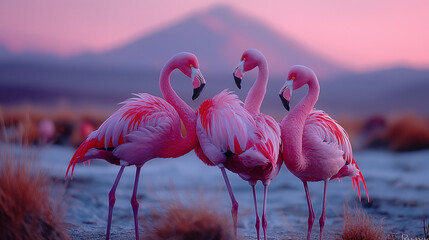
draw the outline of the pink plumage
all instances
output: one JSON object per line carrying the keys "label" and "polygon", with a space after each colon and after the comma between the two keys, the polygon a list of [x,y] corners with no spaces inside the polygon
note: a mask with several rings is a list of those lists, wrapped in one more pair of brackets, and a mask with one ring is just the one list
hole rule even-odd
{"label": "pink plumage", "polygon": [[[136,94],[136,97],[123,102],[123,106],[109,117],[96,131],[92,132],[84,142],[78,148],[71,160],[66,174],[67,176],[70,166],[73,166],[71,173],[72,178],[75,164],[81,162],[88,161],[98,157],[93,154],[105,154],[101,158],[106,160],[113,164],[120,165],[120,160],[124,161],[129,165],[142,165],[147,161],[153,158],[168,155],[161,147],[181,138],[181,129],[180,118],[176,110],[168,103],[163,99],[144,93]],[[168,152],[170,148],[164,149]],[[94,150],[89,152],[90,149]]]}
{"label": "pink plumage", "polygon": [[239,65],[235,70],[234,75],[237,86],[241,88],[241,78],[245,72],[259,66],[258,78],[249,92],[243,107],[243,103],[236,95],[224,90],[213,98],[205,101],[199,108],[196,128],[200,146],[196,151],[197,155],[205,161],[209,160],[221,169],[232,203],[232,214],[235,232],[237,234],[237,220],[238,204],[234,196],[226,173],[225,168],[237,174],[251,185],[255,202],[257,236],[259,240],[259,219],[256,202],[255,185],[258,180],[264,184],[264,203],[262,220],[265,240],[267,238],[266,233],[267,224],[266,217],[266,209],[267,189],[271,180],[278,174],[282,161],[279,157],[280,139],[280,127],[272,117],[259,113],[260,107],[265,94],[268,77],[268,70],[265,58],[259,51],[251,49],[244,52]]}
{"label": "pink plumage", "polygon": [[[72,166],[71,176],[73,176],[75,164],[93,159],[103,159],[112,164],[121,166],[117,177],[109,194],[109,211],[106,238],[109,240],[113,206],[115,202],[115,191],[125,166],[136,165],[136,175],[131,203],[134,215],[136,239],[139,239],[138,226],[138,203],[136,197],[140,171],[141,167],[148,161],[154,158],[163,158],[178,157],[187,153],[197,146],[198,142],[195,132],[196,118],[195,111],[179,98],[170,86],[170,76],[172,71],[177,68],[191,78],[194,89],[193,100],[197,97],[205,85],[205,81],[198,68],[199,64],[196,57],[189,53],[179,53],[172,57],[162,69],[160,79],[160,87],[165,100],[146,93],[136,94],[134,98],[124,101],[122,107],[114,113],[78,147],[70,162],[66,174],[66,178]],[[182,121],[186,131],[186,136],[182,136]]]}
{"label": "pink plumage", "polygon": [[[244,109],[241,102],[236,95],[224,90],[212,99],[204,101],[198,110],[197,129],[197,134],[200,140],[201,146],[215,165],[223,164],[229,170],[238,174],[247,181],[264,180],[268,179],[271,172],[265,172],[261,169],[272,167],[274,171],[277,167],[278,154],[280,139],[280,130],[278,125],[271,117],[260,114],[253,115]],[[229,152],[235,156],[227,157]],[[213,152],[208,152],[208,149],[213,149]]]}
{"label": "pink plumage", "polygon": [[343,128],[334,120],[328,115],[322,111],[313,109],[319,94],[319,85],[316,76],[312,70],[303,66],[295,66],[291,68],[285,84],[280,91],[280,96],[285,107],[289,111],[289,101],[292,94],[292,90],[298,89],[307,83],[309,88],[307,95],[301,101],[281,122],[283,149],[282,153],[285,164],[292,173],[303,181],[309,209],[309,215],[307,239],[310,239],[311,231],[315,217],[310,198],[307,181],[324,181],[325,185],[325,189],[322,215],[319,221],[320,225],[320,239],[322,239],[325,219],[326,193],[327,182],[335,178],[352,177],[353,187],[357,186],[359,194],[359,200],[361,197],[359,184],[360,180],[363,184],[369,201],[369,197],[365,181],[352,155],[352,148],[347,134]]}

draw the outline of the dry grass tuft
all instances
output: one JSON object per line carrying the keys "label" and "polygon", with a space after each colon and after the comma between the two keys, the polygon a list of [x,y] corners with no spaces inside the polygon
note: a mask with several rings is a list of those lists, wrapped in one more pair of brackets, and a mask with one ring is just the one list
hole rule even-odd
{"label": "dry grass tuft", "polygon": [[7,141],[3,143],[0,140],[0,239],[70,239],[65,232],[65,226],[63,223],[63,215],[58,206],[54,206],[50,199],[50,183],[47,175],[42,173],[39,168],[35,163],[35,151],[31,151],[29,147],[24,144],[20,146],[14,145],[9,145]]}
{"label": "dry grass tuft", "polygon": [[164,205],[161,210],[154,212],[150,218],[142,219],[142,225],[145,231],[145,235],[142,239],[149,240],[159,240],[163,239],[174,240],[230,240],[234,239],[232,224],[229,218],[226,214],[219,213],[203,201],[196,201],[196,204],[188,204],[191,206],[187,206],[179,201],[176,200]]}
{"label": "dry grass tuft", "polygon": [[426,220],[427,219],[423,218],[423,226],[424,234],[424,238],[429,239],[429,224],[428,222],[426,226]]}
{"label": "dry grass tuft", "polygon": [[388,239],[386,235],[383,230],[382,224],[375,222],[374,218],[371,217],[361,208],[356,207],[352,210],[349,209],[348,205],[343,208],[344,220],[343,227],[337,237],[337,239],[346,240],[373,240]]}
{"label": "dry grass tuft", "polygon": [[401,117],[392,123],[388,131],[387,135],[390,142],[390,148],[395,151],[410,151],[424,149],[429,148],[429,124],[425,120],[420,117],[412,115],[407,115]]}
{"label": "dry grass tuft", "polygon": [[[53,136],[49,136],[44,143],[68,144],[75,145],[79,145],[87,136],[87,131],[95,129],[110,115],[109,112],[92,109],[75,109],[60,107],[45,109],[36,106],[32,106],[28,106],[0,107],[0,113],[5,128],[8,129],[8,133],[13,132],[18,132],[24,128],[27,139],[29,144],[36,144],[45,138],[43,128],[41,128],[41,122],[48,121],[55,126]],[[16,135],[9,134],[9,139],[16,141],[21,141],[20,134]],[[5,133],[0,132],[0,136]]]}

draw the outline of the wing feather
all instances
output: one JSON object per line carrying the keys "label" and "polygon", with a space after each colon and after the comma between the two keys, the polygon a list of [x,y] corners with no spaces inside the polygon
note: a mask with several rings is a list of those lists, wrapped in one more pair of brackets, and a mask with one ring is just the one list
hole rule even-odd
{"label": "wing feather", "polygon": [[83,161],[88,150],[95,148],[108,150],[113,148],[118,154],[124,151],[116,149],[118,146],[127,145],[124,149],[128,148],[130,142],[137,140],[137,134],[140,142],[147,140],[148,143],[153,142],[155,138],[165,137],[165,133],[171,133],[173,127],[180,135],[180,118],[174,108],[163,99],[144,93],[139,94],[135,94],[135,97],[122,102],[123,106],[115,112],[95,131],[91,133],[88,137],[79,147],[76,151],[70,162],[67,172],[71,166]]}
{"label": "wing feather", "polygon": [[242,106],[243,103],[238,99],[236,95],[225,90],[213,98],[205,101],[201,106],[198,112],[197,126],[201,127],[205,132],[207,136],[211,141],[220,151],[225,152],[229,150],[235,152],[238,146],[242,149],[246,149],[247,142],[253,132],[255,132],[255,123],[252,117]]}
{"label": "wing feather", "polygon": [[337,146],[339,150],[343,151],[343,158],[347,163],[351,163],[353,160],[351,144],[348,136],[345,130],[333,119],[327,114],[322,111],[318,110],[313,110],[309,115],[305,123],[305,127],[313,129],[316,136],[320,137],[320,140],[328,144],[333,144],[333,146]]}
{"label": "wing feather", "polygon": [[[368,200],[369,202],[369,196],[365,181],[361,172],[358,166],[353,157],[351,144],[348,135],[344,129],[333,119],[327,114],[322,111],[318,110],[313,110],[309,115],[307,119],[305,125],[306,129],[312,129],[313,133],[315,133],[310,136],[316,136],[320,137],[321,142],[324,142],[328,145],[327,148],[331,148],[331,153],[336,149],[341,151],[342,155],[345,165],[340,166],[339,172],[334,175],[331,179],[344,177],[349,176],[352,178],[353,188],[357,187],[359,195],[359,199],[361,199],[360,187],[359,182],[362,182],[367,195]],[[336,154],[330,154],[331,157]]]}
{"label": "wing feather", "polygon": [[279,154],[281,138],[281,132],[279,124],[270,116],[263,114],[259,113],[253,115],[256,124],[256,128],[258,132],[258,136],[260,137],[260,141],[258,141],[257,148],[265,157],[269,159],[274,166],[276,166],[276,162]]}
{"label": "wing feather", "polygon": [[[261,158],[269,159],[275,167],[279,151],[280,139],[280,127],[271,117],[261,114],[251,114],[243,108],[243,104],[236,95],[224,90],[213,98],[205,101],[200,107],[198,111],[197,126],[197,130],[200,142],[204,152],[211,151],[216,151],[223,153],[230,151],[236,154],[241,154],[251,148],[255,149],[264,156]],[[219,154],[212,153],[215,157],[220,162]],[[253,163],[259,165],[262,163]],[[214,163],[219,165],[219,162]]]}

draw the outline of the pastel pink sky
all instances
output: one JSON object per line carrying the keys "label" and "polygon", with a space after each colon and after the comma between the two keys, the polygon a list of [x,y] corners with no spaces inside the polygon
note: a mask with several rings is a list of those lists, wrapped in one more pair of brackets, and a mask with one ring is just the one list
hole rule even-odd
{"label": "pastel pink sky", "polygon": [[429,66],[429,0],[368,0],[352,1],[338,0],[322,1],[318,0],[298,1],[270,0],[271,1],[249,0],[220,1],[210,0],[199,1],[191,0],[129,0],[125,1],[109,0],[98,1],[94,0],[47,0],[37,1],[15,0],[0,0],[0,44],[15,52],[32,51],[51,53],[65,57],[87,51],[104,51],[150,33],[181,20],[192,14],[203,11],[220,4],[230,6],[234,9],[261,21],[284,36],[292,38],[311,50],[338,63],[355,70],[366,70],[385,67],[402,65],[421,68]]}

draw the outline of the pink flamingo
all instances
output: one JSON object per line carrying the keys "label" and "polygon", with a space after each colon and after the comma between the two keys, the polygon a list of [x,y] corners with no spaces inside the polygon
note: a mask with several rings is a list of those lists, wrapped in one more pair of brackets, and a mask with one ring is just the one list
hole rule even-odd
{"label": "pink flamingo", "polygon": [[303,66],[293,66],[288,75],[286,82],[280,92],[280,97],[285,108],[289,111],[289,102],[292,94],[292,90],[296,90],[308,83],[308,93],[300,102],[280,123],[282,134],[283,149],[282,153],[285,164],[290,171],[303,182],[305,190],[309,211],[307,240],[310,239],[311,231],[315,217],[308,188],[307,182],[324,181],[323,211],[319,221],[320,227],[320,239],[323,239],[323,232],[326,215],[325,216],[327,182],[335,178],[352,177],[353,189],[356,184],[359,194],[359,199],[361,199],[359,181],[362,181],[369,201],[369,197],[364,178],[352,155],[352,148],[346,132],[337,122],[324,112],[313,109],[319,95],[319,86],[317,78],[315,74],[310,68]]}
{"label": "pink flamingo", "polygon": [[239,65],[233,73],[238,87],[243,73],[259,66],[259,73],[258,78],[249,92],[243,107],[241,102],[236,95],[224,90],[213,98],[203,102],[198,111],[197,126],[197,134],[201,148],[196,148],[197,155],[206,162],[211,162],[220,168],[226,184],[232,203],[232,213],[235,235],[237,234],[237,222],[238,204],[235,198],[226,173],[225,168],[237,174],[252,186],[256,215],[256,225],[257,235],[259,240],[259,218],[256,201],[255,184],[259,180],[264,184],[264,198],[262,224],[265,239],[267,239],[266,230],[267,226],[266,213],[267,189],[271,181],[278,173],[282,162],[278,157],[280,145],[280,129],[277,122],[272,118],[259,112],[262,101],[265,94],[268,77],[267,63],[264,56],[257,50],[250,49],[244,52]]}
{"label": "pink flamingo", "polygon": [[[72,165],[71,178],[76,163],[89,161],[96,158],[105,160],[112,164],[121,166],[118,174],[109,195],[109,209],[106,239],[109,239],[113,207],[115,202],[115,191],[125,166],[136,165],[136,171],[134,187],[131,202],[134,214],[135,232],[136,239],[139,239],[138,226],[138,209],[139,205],[136,198],[140,171],[141,167],[148,161],[154,158],[166,158],[182,156],[194,148],[198,142],[195,132],[196,120],[195,111],[179,98],[170,85],[170,74],[177,68],[183,73],[191,78],[194,89],[192,100],[196,99],[205,85],[205,81],[200,72],[198,60],[192,53],[179,53],[172,57],[162,69],[160,77],[160,87],[165,100],[145,93],[136,94],[136,97],[123,102],[123,106],[109,117],[97,130],[91,133],[88,137],[79,147],[72,158],[67,170],[66,178]],[[186,136],[181,131],[181,121],[186,129]]]}
{"label": "pink flamingo", "polygon": [[55,135],[56,131],[55,123],[50,119],[44,119],[40,121],[38,125],[38,131],[41,143],[44,144],[45,144],[53,140],[54,140]]}

